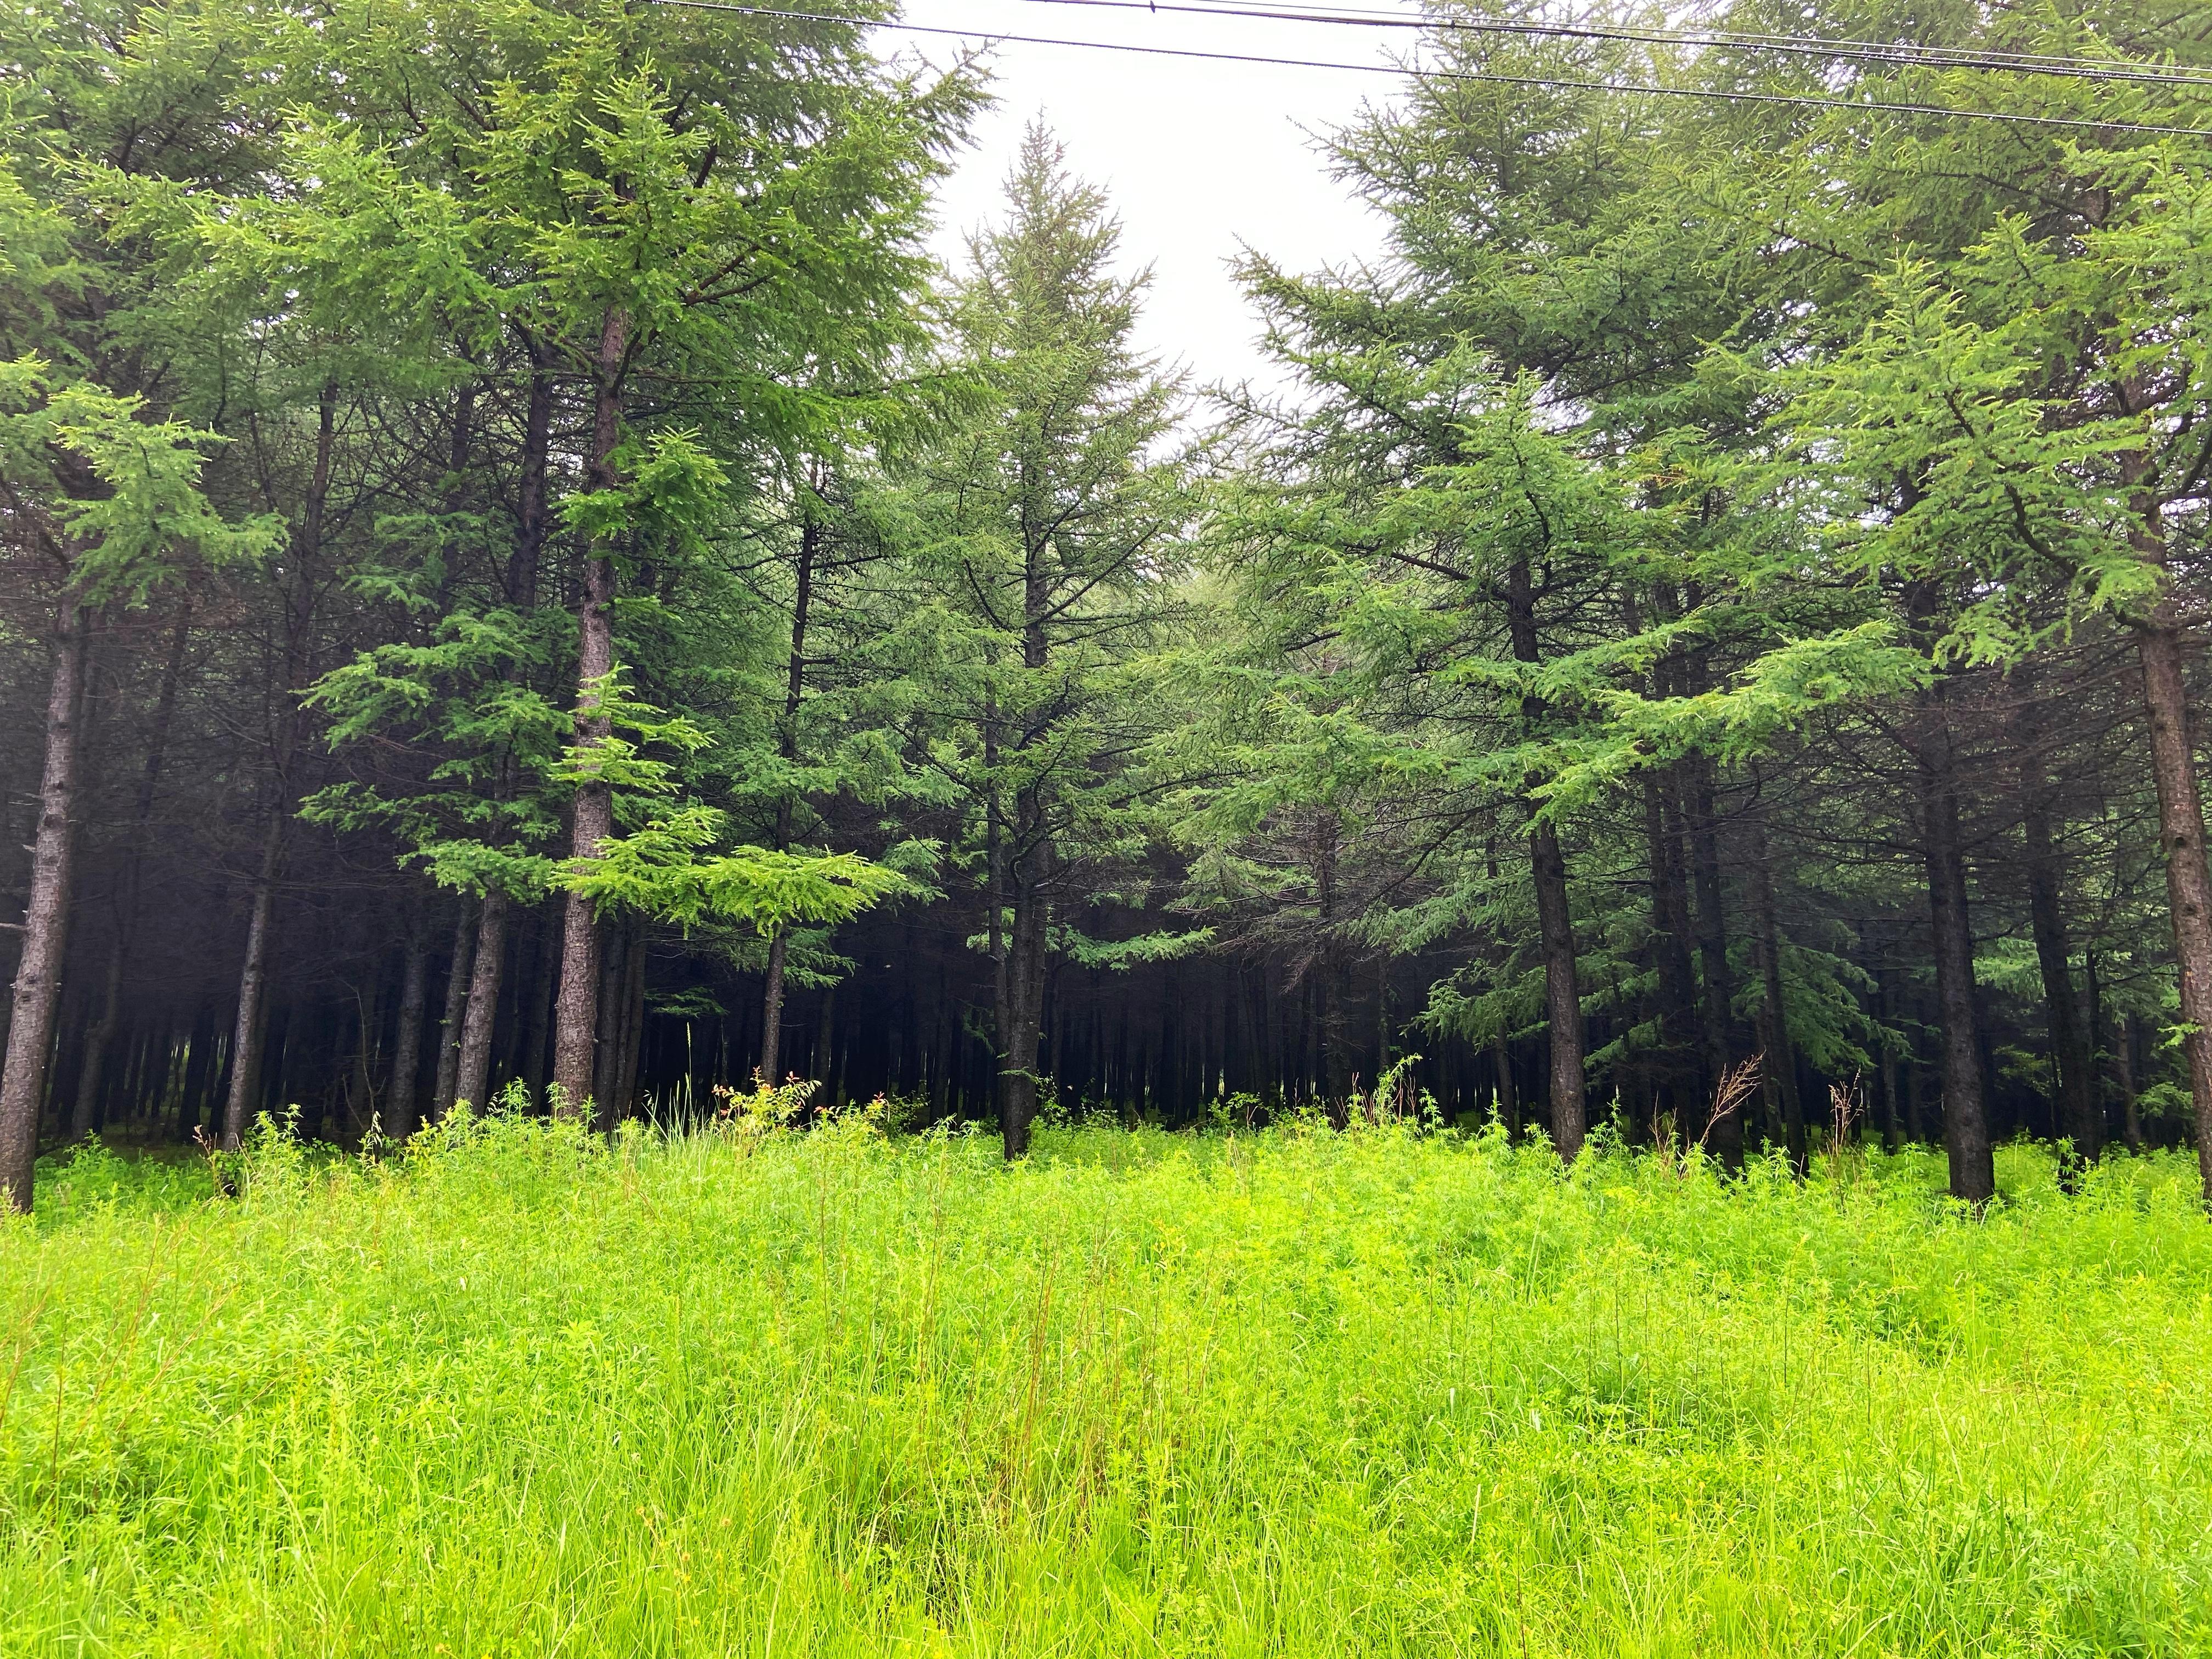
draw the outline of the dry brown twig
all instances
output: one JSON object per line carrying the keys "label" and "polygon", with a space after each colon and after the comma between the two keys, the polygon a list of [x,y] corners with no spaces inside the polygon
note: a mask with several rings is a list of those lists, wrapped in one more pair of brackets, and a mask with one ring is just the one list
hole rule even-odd
{"label": "dry brown twig", "polygon": [[1860,1160],[1851,1139],[1851,1131],[1865,1115],[1858,1074],[1855,1073],[1849,1082],[1833,1082],[1830,1087],[1832,1132],[1825,1152],[1829,1163],[1832,1180],[1839,1186],[1856,1173]]}
{"label": "dry brown twig", "polygon": [[1759,1089],[1763,1073],[1764,1051],[1749,1056],[1724,1071],[1715,1092],[1712,1111],[1698,1142],[1700,1152],[1706,1151],[1712,1130],[1723,1121],[1736,1113],[1746,1101]]}
{"label": "dry brown twig", "polygon": [[1848,1084],[1841,1082],[1832,1083],[1830,1091],[1834,1143],[1839,1146],[1849,1141],[1851,1129],[1863,1115],[1863,1107],[1859,1097],[1859,1079],[1856,1073]]}
{"label": "dry brown twig", "polygon": [[[1741,1109],[1742,1103],[1760,1088],[1763,1054],[1756,1054],[1724,1070],[1713,1097],[1712,1108],[1695,1145],[1699,1155],[1710,1155],[1710,1138],[1717,1125]],[[1686,1174],[1690,1161],[1686,1150],[1678,1150],[1678,1124],[1673,1112],[1660,1113],[1654,1122],[1654,1146],[1662,1163],[1675,1174]]]}

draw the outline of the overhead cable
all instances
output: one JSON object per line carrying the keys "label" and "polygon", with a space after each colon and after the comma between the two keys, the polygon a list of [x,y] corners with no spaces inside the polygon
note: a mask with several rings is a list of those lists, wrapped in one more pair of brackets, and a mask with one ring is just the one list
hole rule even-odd
{"label": "overhead cable", "polygon": [[1899,43],[1637,27],[1539,22],[1442,15],[1419,18],[1400,12],[1327,5],[1279,9],[1229,3],[1192,3],[1182,0],[1033,0],[1031,3],[1457,33],[1661,45],[1785,54],[1888,67],[1956,69],[2164,85],[2212,88],[2212,72],[2134,61]]}
{"label": "overhead cable", "polygon": [[1909,101],[1865,100],[1555,76],[1516,75],[1396,64],[1357,63],[1023,34],[985,27],[931,27],[896,21],[736,3],[734,0],[648,0],[666,7],[868,28],[891,28],[915,34],[1194,60],[1413,76],[1422,80],[1677,97],[1694,100],[1868,112],[1896,113],[2108,133],[2212,138],[2212,129],[2083,117],[2045,116]]}

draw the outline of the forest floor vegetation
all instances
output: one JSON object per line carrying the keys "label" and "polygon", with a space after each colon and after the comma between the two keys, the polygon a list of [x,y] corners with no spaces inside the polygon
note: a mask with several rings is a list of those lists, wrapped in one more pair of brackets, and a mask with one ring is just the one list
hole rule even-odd
{"label": "forest floor vegetation", "polygon": [[2212,1644],[2212,1241],[2185,1155],[2112,1158],[2064,1194],[2042,1147],[1999,1149],[2000,1201],[1978,1216],[1946,1199],[1941,1157],[1919,1152],[1819,1160],[1803,1183],[1769,1160],[1738,1179],[1599,1143],[1568,1173],[1543,1146],[1395,1127],[1195,1134],[1047,1126],[1022,1164],[981,1135],[884,1136],[860,1118],[800,1134],[760,1124],[600,1140],[536,1120],[462,1115],[387,1158],[317,1157],[266,1133],[226,1172],[85,1152],[41,1179],[38,1215],[0,1225],[0,1653],[186,1655],[1953,1654],[2185,1653]]}

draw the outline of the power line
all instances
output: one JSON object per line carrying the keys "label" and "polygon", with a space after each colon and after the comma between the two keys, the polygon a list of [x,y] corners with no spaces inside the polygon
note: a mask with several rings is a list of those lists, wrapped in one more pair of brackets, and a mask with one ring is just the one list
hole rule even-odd
{"label": "power line", "polygon": [[1786,54],[1890,67],[1956,68],[2124,82],[2212,88],[2212,71],[2172,68],[2124,59],[2106,59],[1874,41],[1782,36],[1727,31],[1691,31],[1452,17],[1416,18],[1400,13],[1332,6],[1280,9],[1218,3],[1153,3],[1152,0],[1032,0],[1033,3],[1427,31],[1722,48]]}
{"label": "power line", "polygon": [[1428,80],[1678,97],[1698,100],[1869,112],[1887,112],[2103,132],[2212,138],[2212,129],[2074,117],[2042,116],[1905,101],[1882,101],[1548,76],[1522,76],[1386,64],[1364,64],[1020,34],[990,29],[934,27],[841,15],[794,11],[719,0],[650,0],[650,4],[866,28],[890,27],[917,34],[1206,61],[1415,76]]}

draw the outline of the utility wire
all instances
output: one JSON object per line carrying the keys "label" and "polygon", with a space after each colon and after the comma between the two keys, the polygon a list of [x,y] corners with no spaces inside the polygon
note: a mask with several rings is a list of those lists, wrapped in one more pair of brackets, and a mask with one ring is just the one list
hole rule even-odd
{"label": "utility wire", "polygon": [[2042,116],[1905,101],[1881,101],[1548,76],[1522,76],[1389,64],[1364,64],[1019,34],[991,29],[931,27],[898,21],[734,3],[732,0],[650,0],[650,3],[678,8],[868,28],[890,27],[913,33],[1000,43],[1053,46],[1205,61],[1407,76],[1429,80],[1671,96],[1698,100],[1869,112],[1889,112],[2103,132],[2212,138],[2212,129],[2075,117]]}
{"label": "utility wire", "polygon": [[1793,55],[1892,67],[1952,68],[2162,85],[2212,88],[2212,72],[2123,60],[1875,41],[1792,37],[1724,31],[1693,31],[1449,17],[1419,18],[1401,13],[1331,6],[1282,9],[1219,3],[1154,3],[1152,0],[1031,0],[1032,3],[1413,30],[1720,48]]}

